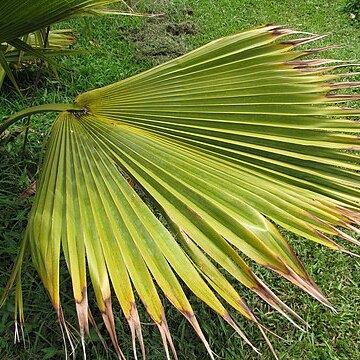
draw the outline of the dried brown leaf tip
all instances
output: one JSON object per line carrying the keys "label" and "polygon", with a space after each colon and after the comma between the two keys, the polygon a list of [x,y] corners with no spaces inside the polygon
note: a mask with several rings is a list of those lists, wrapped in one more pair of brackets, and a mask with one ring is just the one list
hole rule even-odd
{"label": "dried brown leaf tip", "polygon": [[360,72],[346,72],[348,73],[338,74],[336,75],[340,78],[347,78],[352,76],[356,76],[360,75]]}
{"label": "dried brown leaf tip", "polygon": [[173,342],[167,323],[164,313],[163,315],[162,313],[161,322],[157,324],[161,337],[165,351],[167,359],[167,360],[171,359],[169,351],[169,345],[172,352],[173,356],[175,360],[178,360],[178,358],[176,350],[174,346]]}
{"label": "dried brown leaf tip", "polygon": [[335,89],[342,89],[353,88],[360,87],[360,82],[339,82],[341,83],[337,83],[329,84],[330,88]]}
{"label": "dried brown leaf tip", "polygon": [[327,67],[297,67],[296,70],[303,73],[311,73],[322,72],[326,72],[331,71],[336,69],[336,67],[334,66],[329,66]]}
{"label": "dried brown leaf tip", "polygon": [[214,358],[213,353],[207,340],[204,335],[198,322],[194,314],[194,313],[186,311],[182,311],[183,316],[187,319],[203,343],[211,359],[214,360]]}
{"label": "dried brown leaf tip", "polygon": [[351,101],[360,100],[360,95],[354,95],[348,94],[350,95],[344,94],[328,94],[327,93],[326,98],[333,100],[338,100],[339,102],[344,101]]}
{"label": "dried brown leaf tip", "polygon": [[295,67],[293,68],[302,68],[312,66],[317,66],[325,64],[334,62],[338,62],[338,60],[332,59],[309,59],[305,60],[300,60],[288,61],[283,64],[288,65]]}
{"label": "dried brown leaf tip", "polygon": [[126,359],[119,345],[116,334],[115,326],[115,322],[113,314],[111,302],[111,298],[107,298],[104,302],[105,306],[105,311],[102,312],[103,321],[104,321],[107,330],[109,334],[114,347],[118,357],[120,359],[126,360]]}
{"label": "dried brown leaf tip", "polygon": [[294,32],[293,30],[279,27],[277,28],[276,28],[270,31],[272,35],[277,36],[282,36],[290,34],[293,34]]}
{"label": "dried brown leaf tip", "polygon": [[331,34],[332,33],[326,33],[326,34],[310,36],[310,37],[296,39],[292,39],[281,42],[281,44],[290,45],[294,46],[294,47],[316,41],[325,37]]}
{"label": "dried brown leaf tip", "polygon": [[140,347],[143,359],[145,359],[146,356],[144,343],[142,333],[141,325],[140,320],[136,306],[137,305],[133,302],[132,301],[129,317],[127,317],[131,333],[133,349],[134,354],[134,358],[137,359],[136,341],[136,337],[137,337]]}
{"label": "dried brown leaf tip", "polygon": [[[253,345],[247,337],[240,329],[228,313],[225,313],[223,317],[223,318],[234,330],[257,354],[260,354],[259,350]],[[258,324],[257,319],[256,321],[255,317],[253,321],[257,324]]]}
{"label": "dried brown leaf tip", "polygon": [[78,319],[80,330],[81,336],[83,336],[84,331],[88,334],[89,334],[89,330],[88,321],[89,321],[88,316],[88,309],[87,289],[85,286],[82,291],[82,297],[81,301],[76,301],[76,307]]}

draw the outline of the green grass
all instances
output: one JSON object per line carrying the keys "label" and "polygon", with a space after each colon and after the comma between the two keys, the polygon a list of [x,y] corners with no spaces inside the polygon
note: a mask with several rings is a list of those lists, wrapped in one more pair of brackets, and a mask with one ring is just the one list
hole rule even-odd
{"label": "green grass", "polygon": [[[35,104],[72,101],[77,94],[128,77],[167,59],[219,37],[262,24],[275,23],[307,31],[319,33],[334,32],[318,45],[340,44],[344,46],[323,56],[344,59],[360,60],[360,33],[348,14],[343,11],[346,1],[338,0],[226,0],[218,1],[194,0],[134,1],[138,10],[165,14],[164,18],[150,19],[116,17],[91,19],[95,46],[90,44],[90,36],[85,34],[86,26],[82,20],[73,20],[66,24],[75,28],[79,36],[79,46],[97,51],[93,54],[62,59],[63,65],[70,70],[60,70],[58,79],[44,75],[36,92]],[[276,275],[254,267],[259,275],[294,309],[310,324],[311,329],[305,333],[298,331],[258,299],[241,287],[237,287],[262,322],[285,340],[269,335],[280,359],[360,359],[360,260],[337,253],[286,233],[287,237],[317,283],[323,290],[339,313],[333,313]],[[0,288],[4,287],[24,229],[32,198],[19,196],[29,185],[32,177],[36,175],[46,133],[54,119],[54,114],[33,116],[26,152],[22,150],[24,134],[21,124],[14,126],[10,135],[0,144]],[[0,359],[64,359],[63,341],[56,317],[37,275],[30,263],[24,268],[25,328],[25,344],[13,345],[13,306],[10,298],[0,313]],[[254,359],[258,358],[221,320],[192,296],[191,301],[212,348],[222,359]],[[193,360],[207,358],[205,349],[182,317],[166,302],[167,316],[180,359]],[[25,95],[23,100],[8,84],[0,93],[0,118],[29,105],[36,70],[18,73],[18,78]],[[142,309],[143,330],[149,359],[165,359],[159,334]],[[104,349],[96,333],[92,330],[92,340],[87,340],[88,355],[89,359],[115,359],[108,337],[104,334],[109,350]],[[76,327],[75,312],[68,275],[64,269],[62,273],[63,306],[67,320]],[[272,357],[257,328],[234,314],[242,328],[267,360]],[[116,304],[114,303],[120,344],[130,360],[132,352],[128,328]],[[90,301],[94,315],[101,325],[101,317],[96,310],[94,302]],[[184,23],[190,24],[193,31],[182,30]],[[79,346],[78,359],[82,355]]]}

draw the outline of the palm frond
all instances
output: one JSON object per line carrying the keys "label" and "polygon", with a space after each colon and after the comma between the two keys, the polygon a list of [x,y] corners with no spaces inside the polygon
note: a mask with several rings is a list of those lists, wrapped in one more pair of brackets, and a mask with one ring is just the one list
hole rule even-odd
{"label": "palm frond", "polygon": [[[119,356],[123,356],[116,338],[111,303],[111,285],[129,323],[134,345],[136,335],[144,352],[139,316],[136,309],[134,291],[138,294],[160,331],[168,358],[170,347],[176,355],[156,286],[160,288],[169,300],[189,321],[213,357],[211,350],[180,284],[178,278],[197,296],[216,312],[250,344],[226,310],[225,303],[261,327],[250,308],[219,270],[219,266],[294,323],[304,321],[275,295],[252,271],[249,259],[281,275],[327,306],[332,307],[279,231],[277,225],[303,237],[340,251],[348,251],[333,239],[337,237],[359,245],[358,241],[347,234],[347,230],[358,232],[360,195],[358,143],[359,123],[346,117],[360,115],[359,108],[343,107],[336,103],[359,100],[360,96],[338,93],[337,89],[357,87],[359,83],[342,81],[344,74],[333,72],[344,67],[333,60],[302,59],[321,50],[298,50],[299,46],[321,38],[316,35],[309,35],[275,26],[267,26],[220,39],[177,59],[115,84],[80,95],[74,102],[79,109],[62,113],[54,123],[24,241],[29,243],[32,259],[61,319],[61,302],[59,290],[59,262],[62,250],[71,275],[81,334],[88,329],[88,310],[86,272],[89,272],[98,305]],[[158,208],[165,220],[159,221],[128,182],[128,178],[139,185]]]}
{"label": "palm frond", "polygon": [[118,2],[117,0],[49,0],[26,1],[14,0],[16,1],[4,0],[2,6],[2,15],[0,21],[0,43],[7,42],[46,27],[52,24],[66,19],[73,16],[86,14],[95,9],[98,9],[106,5]]}
{"label": "palm frond", "polygon": [[74,42],[74,36],[67,30],[53,30],[45,35],[46,31],[44,30],[53,24],[67,19],[74,16],[85,15],[104,15],[108,13],[126,15],[134,15],[134,12],[125,12],[108,9],[106,5],[123,2],[118,0],[59,0],[15,1],[5,0],[2,4],[2,15],[0,19],[0,88],[6,74],[19,92],[18,85],[11,71],[9,64],[17,60],[19,65],[23,60],[30,61],[37,59],[41,59],[51,64],[56,65],[51,57],[62,55],[67,55],[82,52],[78,50],[65,49]]}

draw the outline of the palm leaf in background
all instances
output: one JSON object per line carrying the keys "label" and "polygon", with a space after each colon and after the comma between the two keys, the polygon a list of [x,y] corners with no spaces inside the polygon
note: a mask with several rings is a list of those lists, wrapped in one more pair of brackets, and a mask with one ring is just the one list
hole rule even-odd
{"label": "palm leaf in background", "polygon": [[[65,29],[51,30],[47,33],[48,28],[44,29],[41,29],[35,32],[28,34],[21,38],[22,41],[26,43],[34,49],[46,53],[46,56],[55,56],[56,50],[58,54],[66,49],[75,44],[76,38],[72,29]],[[12,46],[6,45],[7,47],[4,52],[5,57],[8,62],[11,62],[14,67],[18,66],[28,61],[34,61],[38,60],[34,53],[27,53]]]}
{"label": "palm leaf in background", "polygon": [[[327,306],[331,306],[279,231],[277,225],[305,238],[343,252],[348,251],[334,241],[336,237],[360,245],[349,233],[359,233],[359,157],[355,151],[359,149],[359,123],[346,118],[360,115],[360,110],[334,104],[360,99],[359,95],[346,95],[333,90],[357,87],[359,83],[343,81],[349,75],[333,71],[346,66],[330,59],[301,59],[324,49],[298,50],[299,46],[322,37],[302,33],[274,26],[267,26],[217,40],[188,54],[118,83],[80,95],[73,104],[53,106],[53,110],[69,109],[59,116],[52,127],[36,195],[19,257],[12,279],[20,290],[21,257],[27,247],[65,330],[59,288],[59,261],[63,252],[71,276],[81,335],[88,330],[87,270],[96,296],[96,300],[119,357],[124,357],[117,341],[111,302],[111,286],[130,326],[136,356],[135,336],[145,353],[139,317],[136,308],[134,292],[138,294],[159,330],[169,359],[168,345],[176,355],[156,285],[160,288],[168,299],[188,320],[213,356],[178,279],[218,314],[250,344],[231,317],[224,304],[235,309],[251,321],[256,322],[265,336],[264,331],[249,307],[218,269],[222,268],[294,323],[304,321],[281,301],[251,270],[250,260],[276,272]],[[128,178],[138,184],[160,211],[165,220],[160,222],[129,183]],[[17,114],[3,124],[2,129],[28,113],[52,109],[50,105]],[[22,322],[22,298],[17,290],[17,311]]]}
{"label": "palm leaf in background", "polygon": [[[19,39],[31,47],[31,52],[26,52],[8,44],[4,43],[2,47],[3,54],[9,69],[19,69],[34,63],[36,64],[40,58],[48,60],[52,62],[51,58],[56,56],[71,55],[78,53],[85,53],[81,50],[69,49],[75,43],[76,39],[72,29],[47,30],[48,29],[41,29],[33,33],[29,33]],[[7,74],[4,68],[0,66],[0,89],[4,80],[4,79]],[[12,79],[14,86],[16,83],[15,79]],[[11,72],[9,77],[12,78]]]}
{"label": "palm leaf in background", "polygon": [[74,16],[89,15],[93,14],[98,15],[110,13],[113,14],[128,14],[135,15],[132,13],[106,8],[106,5],[125,2],[120,0],[39,0],[35,1],[11,0],[4,0],[1,6],[2,14],[0,21],[0,88],[6,74],[19,91],[14,75],[12,74],[10,65],[18,62],[18,66],[22,61],[32,61],[35,59],[41,59],[51,64],[55,63],[50,59],[55,56],[79,53],[79,50],[69,50],[68,46],[72,44],[74,40],[73,35],[60,30],[52,30],[46,35],[48,27],[53,24],[67,19]]}
{"label": "palm leaf in background", "polygon": [[2,16],[0,20],[0,43],[11,41],[27,34],[46,27],[52,24],[74,16],[95,13],[105,10],[102,7],[109,4],[119,2],[118,0],[39,0],[35,1],[27,0],[23,1],[17,0],[16,1],[4,0],[2,6]]}

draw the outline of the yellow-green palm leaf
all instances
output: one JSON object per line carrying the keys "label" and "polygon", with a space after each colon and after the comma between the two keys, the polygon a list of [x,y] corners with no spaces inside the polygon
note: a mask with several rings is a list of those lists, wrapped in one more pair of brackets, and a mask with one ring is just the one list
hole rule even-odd
{"label": "yellow-green palm leaf", "polygon": [[[359,123],[345,118],[360,115],[360,110],[341,107],[334,103],[360,99],[357,95],[336,94],[332,90],[359,85],[351,82],[336,83],[344,75],[331,73],[339,67],[333,60],[302,60],[318,50],[297,50],[298,46],[319,38],[313,35],[300,40],[297,32],[274,26],[268,26],[220,39],[177,59],[115,84],[80,95],[69,109],[58,117],[51,131],[35,201],[31,212],[24,242],[30,246],[31,256],[56,310],[62,319],[59,289],[59,258],[63,251],[71,276],[81,332],[88,329],[88,313],[86,272],[89,272],[98,305],[119,355],[123,356],[117,342],[111,305],[111,285],[129,323],[133,339],[137,336],[144,352],[140,322],[136,308],[134,292],[138,294],[160,331],[166,350],[169,344],[175,353],[156,286],[160,288],[173,305],[187,318],[212,354],[177,278],[226,321],[248,342],[225,308],[233,307],[248,319],[258,323],[250,308],[217,268],[223,268],[242,284],[256,293],[290,320],[301,321],[300,317],[283,303],[253,272],[244,256],[276,272],[301,288],[326,305],[331,306],[276,227],[278,225],[303,237],[341,251],[347,251],[334,241],[335,236],[357,243],[344,229],[355,231],[359,221],[359,158],[355,151],[358,147]],[[164,220],[160,223],[131,185],[138,184],[160,211]],[[7,124],[19,117],[15,115]]]}

